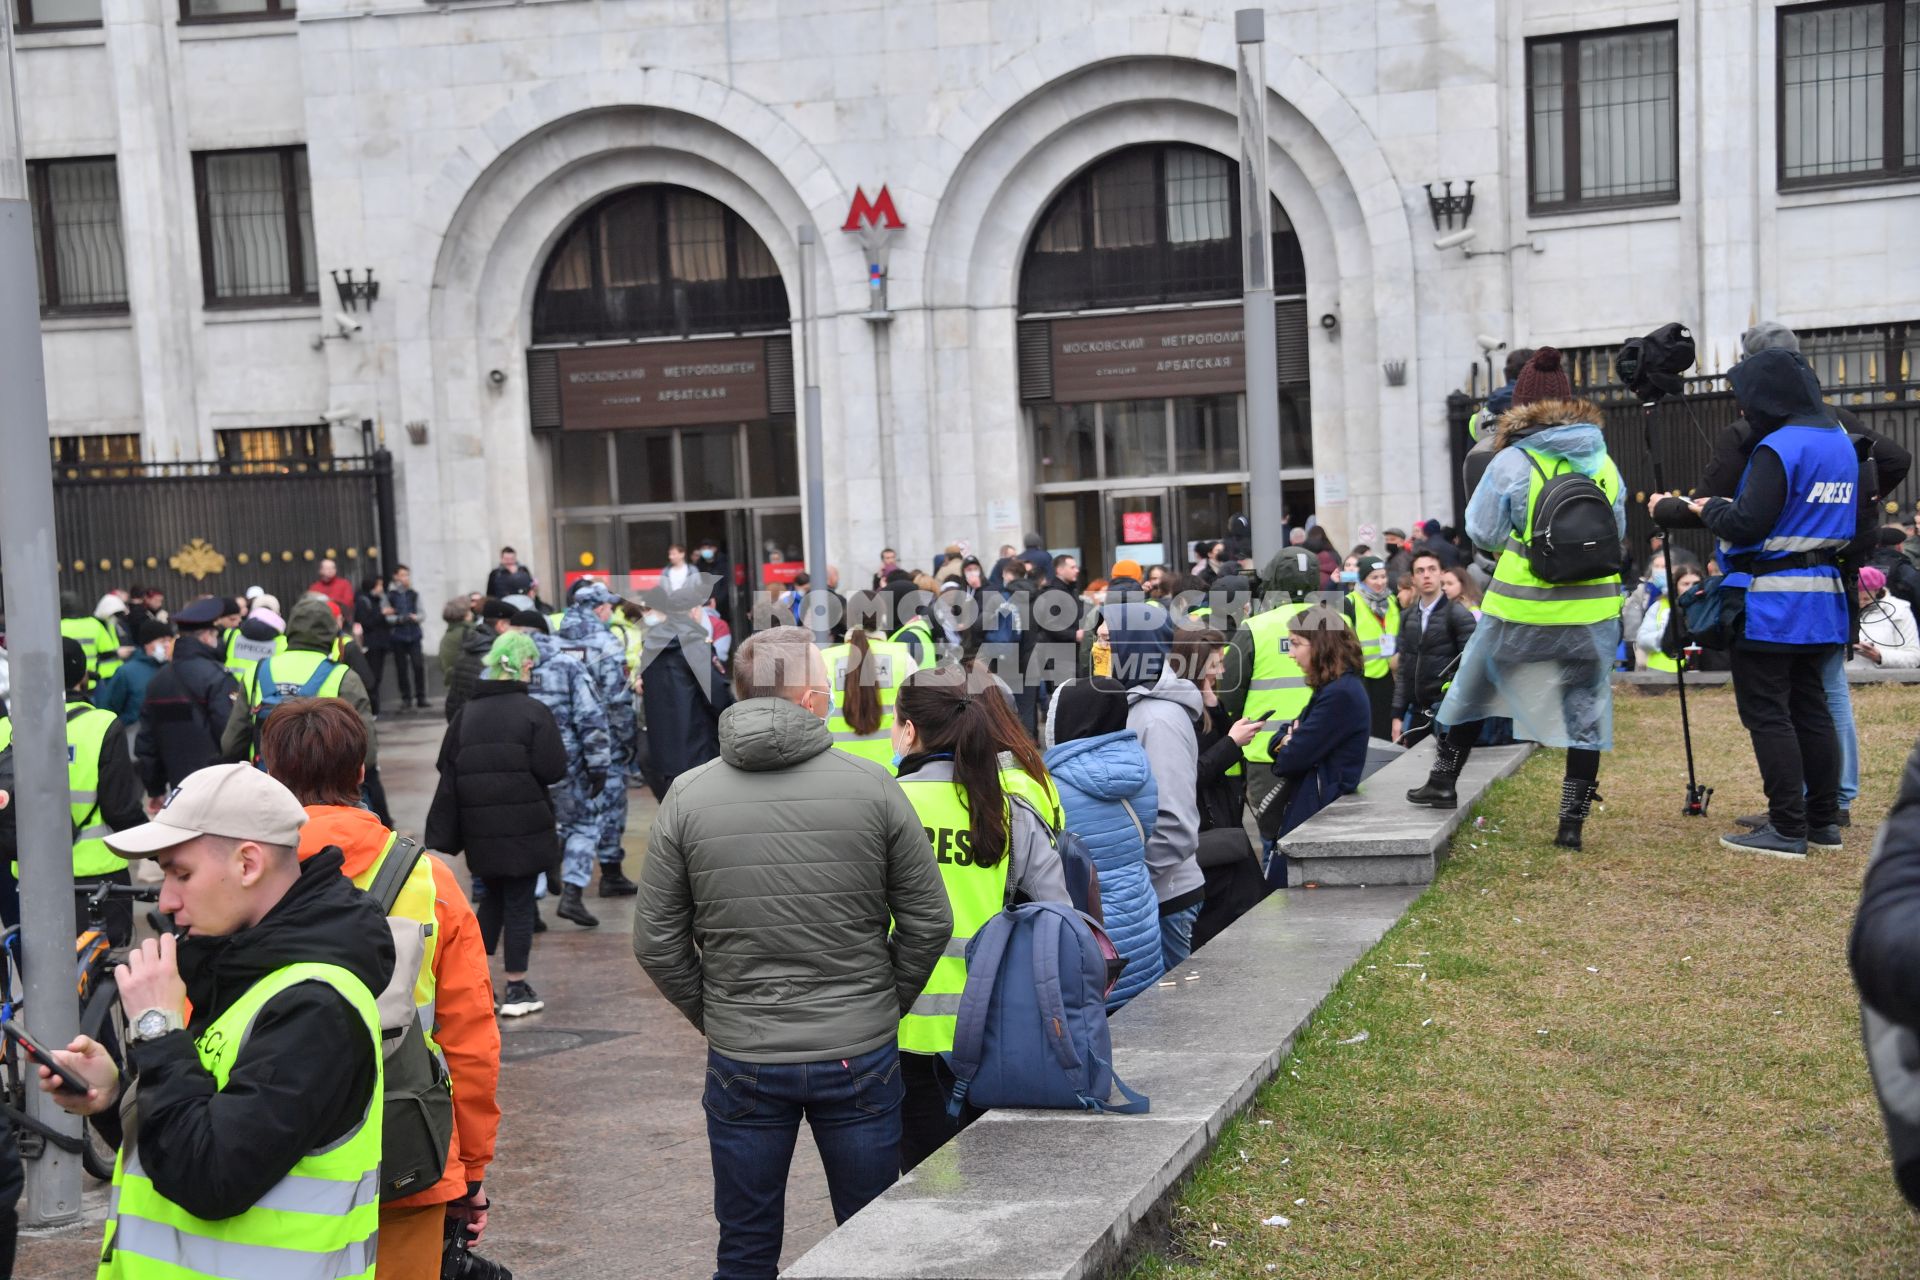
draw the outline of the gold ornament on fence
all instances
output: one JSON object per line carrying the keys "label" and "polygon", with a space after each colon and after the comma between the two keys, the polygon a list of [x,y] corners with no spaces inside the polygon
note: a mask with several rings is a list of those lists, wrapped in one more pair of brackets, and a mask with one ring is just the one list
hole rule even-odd
{"label": "gold ornament on fence", "polygon": [[199,536],[190,540],[171,556],[168,563],[177,573],[200,580],[224,571],[227,558]]}

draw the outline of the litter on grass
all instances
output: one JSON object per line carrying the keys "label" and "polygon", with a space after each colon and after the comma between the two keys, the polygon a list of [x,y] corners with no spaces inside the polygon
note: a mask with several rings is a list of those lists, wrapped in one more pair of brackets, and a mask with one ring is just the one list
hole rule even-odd
{"label": "litter on grass", "polygon": [[1420,1023],[1422,1027],[1430,1026],[1435,1019],[1429,1018]]}
{"label": "litter on grass", "polygon": [[1349,1038],[1335,1042],[1340,1045],[1353,1045],[1363,1043],[1367,1041],[1369,1037],[1369,1032],[1362,1030],[1354,1036]]}
{"label": "litter on grass", "polygon": [[1284,1216],[1277,1214],[1262,1220],[1262,1225],[1272,1227],[1279,1227],[1284,1228],[1290,1226],[1290,1219]]}
{"label": "litter on grass", "polygon": [[1295,1207],[1303,1207],[1308,1203],[1305,1197],[1301,1198],[1297,1198],[1294,1202]]}
{"label": "litter on grass", "polygon": [[1597,967],[1591,965],[1586,967],[1587,972],[1597,974],[1599,971]]}
{"label": "litter on grass", "polygon": [[1275,1122],[1269,1119],[1264,1119],[1257,1122],[1259,1127],[1269,1127],[1273,1126]]}

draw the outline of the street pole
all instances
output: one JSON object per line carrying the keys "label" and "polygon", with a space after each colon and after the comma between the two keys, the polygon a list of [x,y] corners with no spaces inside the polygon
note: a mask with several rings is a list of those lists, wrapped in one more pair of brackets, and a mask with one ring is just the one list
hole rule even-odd
{"label": "street pole", "polygon": [[[78,1032],[78,1007],[72,980],[74,908],[69,790],[66,765],[63,662],[59,618],[49,433],[37,298],[23,286],[37,271],[16,97],[11,23],[0,18],[0,282],[0,358],[0,446],[10,464],[0,468],[0,543],[6,550],[4,598],[11,683],[8,705],[13,725],[16,825],[20,864],[21,966],[26,1024],[43,1044],[64,1048]],[[28,1165],[23,1225],[45,1225],[73,1220],[81,1210],[81,1158],[49,1142]],[[34,1080],[28,1089],[28,1114],[65,1136],[81,1137],[82,1121],[55,1106]]]}
{"label": "street pole", "polygon": [[1264,61],[1265,15],[1262,8],[1236,10],[1237,82],[1240,152],[1240,196],[1244,283],[1243,298],[1249,482],[1248,513],[1255,564],[1264,567],[1284,546],[1275,314],[1271,257],[1272,229],[1268,174],[1267,96]]}
{"label": "street pole", "polygon": [[817,328],[814,315],[813,280],[816,231],[812,223],[798,226],[799,261],[803,362],[803,423],[806,478],[806,558],[811,585],[804,608],[816,643],[824,649],[830,642],[832,597],[828,594],[827,575],[828,566],[824,492],[824,470],[820,389],[818,383]]}

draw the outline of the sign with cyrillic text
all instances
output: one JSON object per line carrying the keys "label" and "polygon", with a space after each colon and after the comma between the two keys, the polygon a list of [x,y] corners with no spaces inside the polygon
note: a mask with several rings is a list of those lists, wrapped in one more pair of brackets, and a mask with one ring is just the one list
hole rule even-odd
{"label": "sign with cyrillic text", "polygon": [[673,426],[757,421],[769,417],[765,338],[747,338],[626,344],[563,350],[558,355],[562,428],[567,430]]}

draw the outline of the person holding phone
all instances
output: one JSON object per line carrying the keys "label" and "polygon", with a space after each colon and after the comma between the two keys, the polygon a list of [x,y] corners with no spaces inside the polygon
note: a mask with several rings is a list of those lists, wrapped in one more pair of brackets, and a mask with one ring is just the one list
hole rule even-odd
{"label": "person holding phone", "polygon": [[[1287,790],[1279,835],[1295,829],[1339,797],[1357,791],[1366,763],[1370,706],[1362,675],[1365,659],[1353,629],[1337,609],[1315,605],[1296,613],[1288,623],[1288,653],[1300,665],[1312,694],[1306,707],[1274,749],[1271,771]],[[1268,881],[1274,888],[1285,887],[1285,860],[1277,855],[1268,863]]]}
{"label": "person holding phone", "polygon": [[138,1082],[137,1128],[123,1132],[117,1105],[128,1084],[103,1046],[83,1035],[50,1056],[85,1083],[85,1092],[62,1088],[56,1073],[40,1068],[40,1087],[67,1111],[89,1117],[103,1135],[121,1144],[98,1275],[105,1280],[140,1280],[185,1257],[215,1275],[321,1275],[366,1280],[374,1275],[383,1110],[379,1015],[373,993],[385,989],[395,966],[394,939],[380,910],[345,877],[337,848],[300,862],[297,851],[307,814],[288,788],[249,764],[202,768],[175,789],[150,823],[105,837],[121,857],[155,859],[164,876],[158,905],[179,931],[143,942],[115,972],[128,1024],[128,1075]]}

